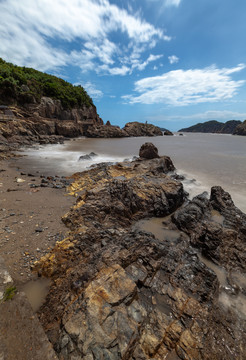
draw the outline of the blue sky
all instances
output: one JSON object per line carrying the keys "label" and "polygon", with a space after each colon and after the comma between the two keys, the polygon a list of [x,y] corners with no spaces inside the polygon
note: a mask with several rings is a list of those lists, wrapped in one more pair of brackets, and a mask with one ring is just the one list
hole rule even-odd
{"label": "blue sky", "polygon": [[224,122],[233,119],[246,120],[246,49],[245,45],[246,25],[246,0],[69,0],[0,0],[0,57],[21,66],[27,66],[59,76],[74,84],[81,84],[93,99],[99,114],[105,122],[109,120],[112,124],[123,126],[126,122],[133,121],[149,122],[173,130],[214,119]]}

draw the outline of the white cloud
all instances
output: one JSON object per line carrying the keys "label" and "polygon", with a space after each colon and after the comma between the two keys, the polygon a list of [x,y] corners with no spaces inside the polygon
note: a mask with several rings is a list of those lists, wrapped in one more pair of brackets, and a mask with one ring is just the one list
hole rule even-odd
{"label": "white cloud", "polygon": [[173,55],[168,57],[170,64],[178,63],[179,59],[176,55]]}
{"label": "white cloud", "polygon": [[145,0],[148,2],[160,2],[163,4],[161,5],[167,7],[171,6],[175,6],[178,7],[181,2],[181,0]]}
{"label": "white cloud", "polygon": [[96,89],[95,85],[90,82],[87,82],[84,84],[83,85],[84,88],[90,96],[94,99],[99,99],[103,97],[103,92],[100,90]]}
{"label": "white cloud", "polygon": [[137,59],[133,59],[132,62],[132,69],[137,68],[141,71],[144,70],[149,63],[157,60],[159,59],[164,55],[156,55],[150,54],[146,61],[145,61],[141,63],[141,61]]}
{"label": "white cloud", "polygon": [[147,118],[147,120],[158,121],[172,121],[177,122],[191,120],[196,120],[197,122],[201,121],[216,120],[224,122],[224,121],[233,120],[242,120],[246,119],[246,113],[236,112],[238,111],[220,110],[210,110],[204,112],[185,115],[173,115],[167,116],[169,115],[158,115]]}
{"label": "white cloud", "polygon": [[176,106],[182,106],[201,103],[212,102],[217,102],[223,100],[232,98],[236,93],[236,91],[246,82],[243,80],[234,81],[230,76],[233,72],[238,72],[245,68],[245,65],[241,64],[233,68],[225,68],[219,69],[214,66],[202,69],[179,70],[171,71],[159,76],[144,78],[136,82],[135,83],[135,91],[141,95],[129,95],[123,96],[124,100],[130,103],[141,103],[146,104],[163,103]]}
{"label": "white cloud", "polygon": [[[128,74],[125,64],[120,65],[124,56],[130,58],[137,47],[140,54],[156,45],[157,41],[169,41],[170,39],[162,29],[158,28],[146,21],[138,14],[134,14],[130,11],[111,4],[109,0],[54,0],[20,0],[0,0],[0,12],[1,16],[0,29],[1,37],[0,56],[19,65],[32,66],[42,70],[53,70],[66,65],[78,65],[85,71],[98,68],[111,74]],[[111,33],[120,35],[121,43],[111,41]],[[127,52],[123,51],[123,45],[126,45]]]}

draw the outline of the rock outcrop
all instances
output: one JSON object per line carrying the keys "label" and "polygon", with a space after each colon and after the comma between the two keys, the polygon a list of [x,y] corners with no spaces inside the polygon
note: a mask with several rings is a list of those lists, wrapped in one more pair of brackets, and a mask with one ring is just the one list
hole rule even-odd
{"label": "rock outcrop", "polygon": [[150,137],[155,136],[162,136],[163,134],[160,128],[152,124],[135,122],[130,122],[126,124],[123,129],[128,135],[129,136],[133,137],[150,136]]}
{"label": "rock outcrop", "polygon": [[[229,195],[219,187],[212,188],[210,200],[203,194],[188,202],[181,183],[171,178],[167,173],[175,169],[169,157],[161,157],[150,160],[141,159],[109,166],[104,164],[83,173],[74,174],[72,183],[69,187],[70,194],[77,196],[77,203],[62,219],[70,229],[70,235],[62,241],[57,243],[54,249],[36,264],[36,271],[52,279],[53,283],[45,303],[39,313],[39,318],[60,360],[83,359],[188,359],[192,360],[203,359],[229,360],[246,358],[245,287],[245,257],[244,250],[246,239],[245,216],[234,205]],[[154,217],[163,217],[163,237],[159,239],[149,232],[143,231],[137,220]],[[164,232],[176,232],[172,240]],[[207,259],[215,261],[211,265]]]}
{"label": "rock outcrop", "polygon": [[40,104],[27,104],[22,107],[10,107],[8,108],[12,115],[7,116],[1,112],[0,115],[0,142],[3,143],[27,145],[38,142],[41,143],[54,143],[62,141],[63,138],[74,138],[82,135],[86,135],[88,128],[93,127],[94,129],[95,124],[101,126],[103,122],[98,115],[95,106],[70,109],[65,109],[63,108],[60,100],[55,100],[47,97],[43,97]]}
{"label": "rock outcrop", "polygon": [[127,137],[137,137],[146,136],[144,137],[162,136],[163,134],[159,127],[150,124],[135,122],[131,122],[126,124],[122,129],[118,126],[113,126],[107,121],[106,126],[102,125],[100,126],[96,125],[92,127],[90,127],[86,133],[86,136],[96,138],[96,137],[103,138],[111,138],[116,137],[114,138]]}
{"label": "rock outcrop", "polygon": [[115,126],[108,124],[104,125],[96,126],[89,127],[87,131],[86,130],[86,135],[87,137],[96,138],[118,138],[127,137],[128,135],[127,133],[118,126]]}

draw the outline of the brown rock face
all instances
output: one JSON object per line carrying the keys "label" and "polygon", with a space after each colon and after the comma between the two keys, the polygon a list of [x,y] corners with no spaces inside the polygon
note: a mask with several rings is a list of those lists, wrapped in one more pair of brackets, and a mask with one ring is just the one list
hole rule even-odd
{"label": "brown rock face", "polygon": [[40,103],[26,104],[23,108],[12,107],[7,111],[11,111],[11,115],[6,115],[6,108],[4,111],[0,111],[0,142],[4,144],[1,138],[5,139],[6,142],[12,144],[14,143],[23,145],[24,144],[28,145],[37,142],[46,143],[60,142],[62,137],[75,137],[85,135],[89,127],[94,129],[95,125],[100,126],[104,123],[103,122],[98,115],[95,106],[70,109],[63,109],[60,100],[54,100],[43,96]]}
{"label": "brown rock face", "polygon": [[129,136],[133,137],[150,136],[162,136],[163,134],[160,128],[152,124],[135,122],[128,122],[123,129],[128,135]]}
{"label": "brown rock face", "polygon": [[144,144],[143,144],[140,149],[139,152],[139,156],[142,158],[146,159],[150,159],[159,158],[158,151],[158,150],[154,144],[148,142]]}
{"label": "brown rock face", "polygon": [[87,131],[86,130],[86,135],[87,137],[96,138],[119,138],[126,137],[129,135],[123,130],[119,128],[121,127],[110,125],[110,123],[107,123],[106,126],[102,125],[98,126],[97,125],[95,126],[89,127]]}

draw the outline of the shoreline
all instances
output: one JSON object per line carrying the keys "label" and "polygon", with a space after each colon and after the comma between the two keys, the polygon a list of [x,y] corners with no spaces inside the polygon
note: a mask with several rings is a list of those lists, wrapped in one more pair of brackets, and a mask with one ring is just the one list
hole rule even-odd
{"label": "shoreline", "polygon": [[[103,165],[75,175],[68,191],[76,197],[66,196],[61,177],[45,177],[39,172],[31,174],[17,168],[9,161],[0,163],[1,185],[0,189],[3,200],[1,209],[1,220],[5,237],[3,241],[5,260],[18,291],[13,300],[2,305],[9,310],[20,297],[22,285],[38,278],[26,269],[38,258],[35,268],[39,275],[50,279],[50,287],[43,306],[37,307],[39,320],[57,355],[70,359],[84,355],[80,347],[80,340],[75,334],[85,334],[92,343],[84,352],[90,357],[95,345],[102,354],[107,348],[115,359],[124,357],[126,345],[132,347],[132,333],[128,331],[133,328],[135,353],[146,352],[146,360],[152,349],[153,332],[158,331],[155,341],[159,358],[174,354],[173,348],[181,359],[184,353],[191,358],[198,358],[200,353],[212,342],[218,344],[211,331],[216,323],[215,332],[233,346],[233,356],[243,351],[241,345],[244,341],[245,327],[242,316],[244,309],[245,296],[240,284],[245,282],[244,269],[242,242],[244,238],[245,215],[235,208],[228,194],[219,187],[214,187],[209,200],[203,194],[187,203],[187,196],[179,179],[179,175],[173,175],[174,167],[171,158],[164,156],[149,160],[143,158],[110,166]],[[222,256],[218,265],[227,268],[229,280],[224,289],[217,276],[199,257],[199,252],[209,251],[212,261],[217,261],[217,246]],[[136,221],[155,217],[162,218],[161,225],[162,239],[154,236],[149,222],[146,229],[135,229]],[[236,294],[235,313],[228,315],[228,301]],[[241,343],[234,343],[233,331],[242,334]],[[108,341],[117,343],[117,357],[108,345]],[[230,332],[224,333],[224,321],[230,322]],[[190,326],[190,317],[196,322],[196,327]],[[8,313],[1,315],[8,324]],[[12,331],[9,324],[6,331],[8,336]],[[238,237],[234,239],[234,233],[238,226]],[[153,327],[146,326],[146,319]],[[61,215],[67,227],[60,221]],[[230,246],[235,241],[235,249]],[[9,346],[7,336],[4,341]],[[227,359],[227,349],[223,355]],[[239,293],[232,293],[236,288]],[[140,324],[143,331],[138,331]],[[238,302],[243,301],[242,307]],[[65,239],[59,243],[54,242]]]}

